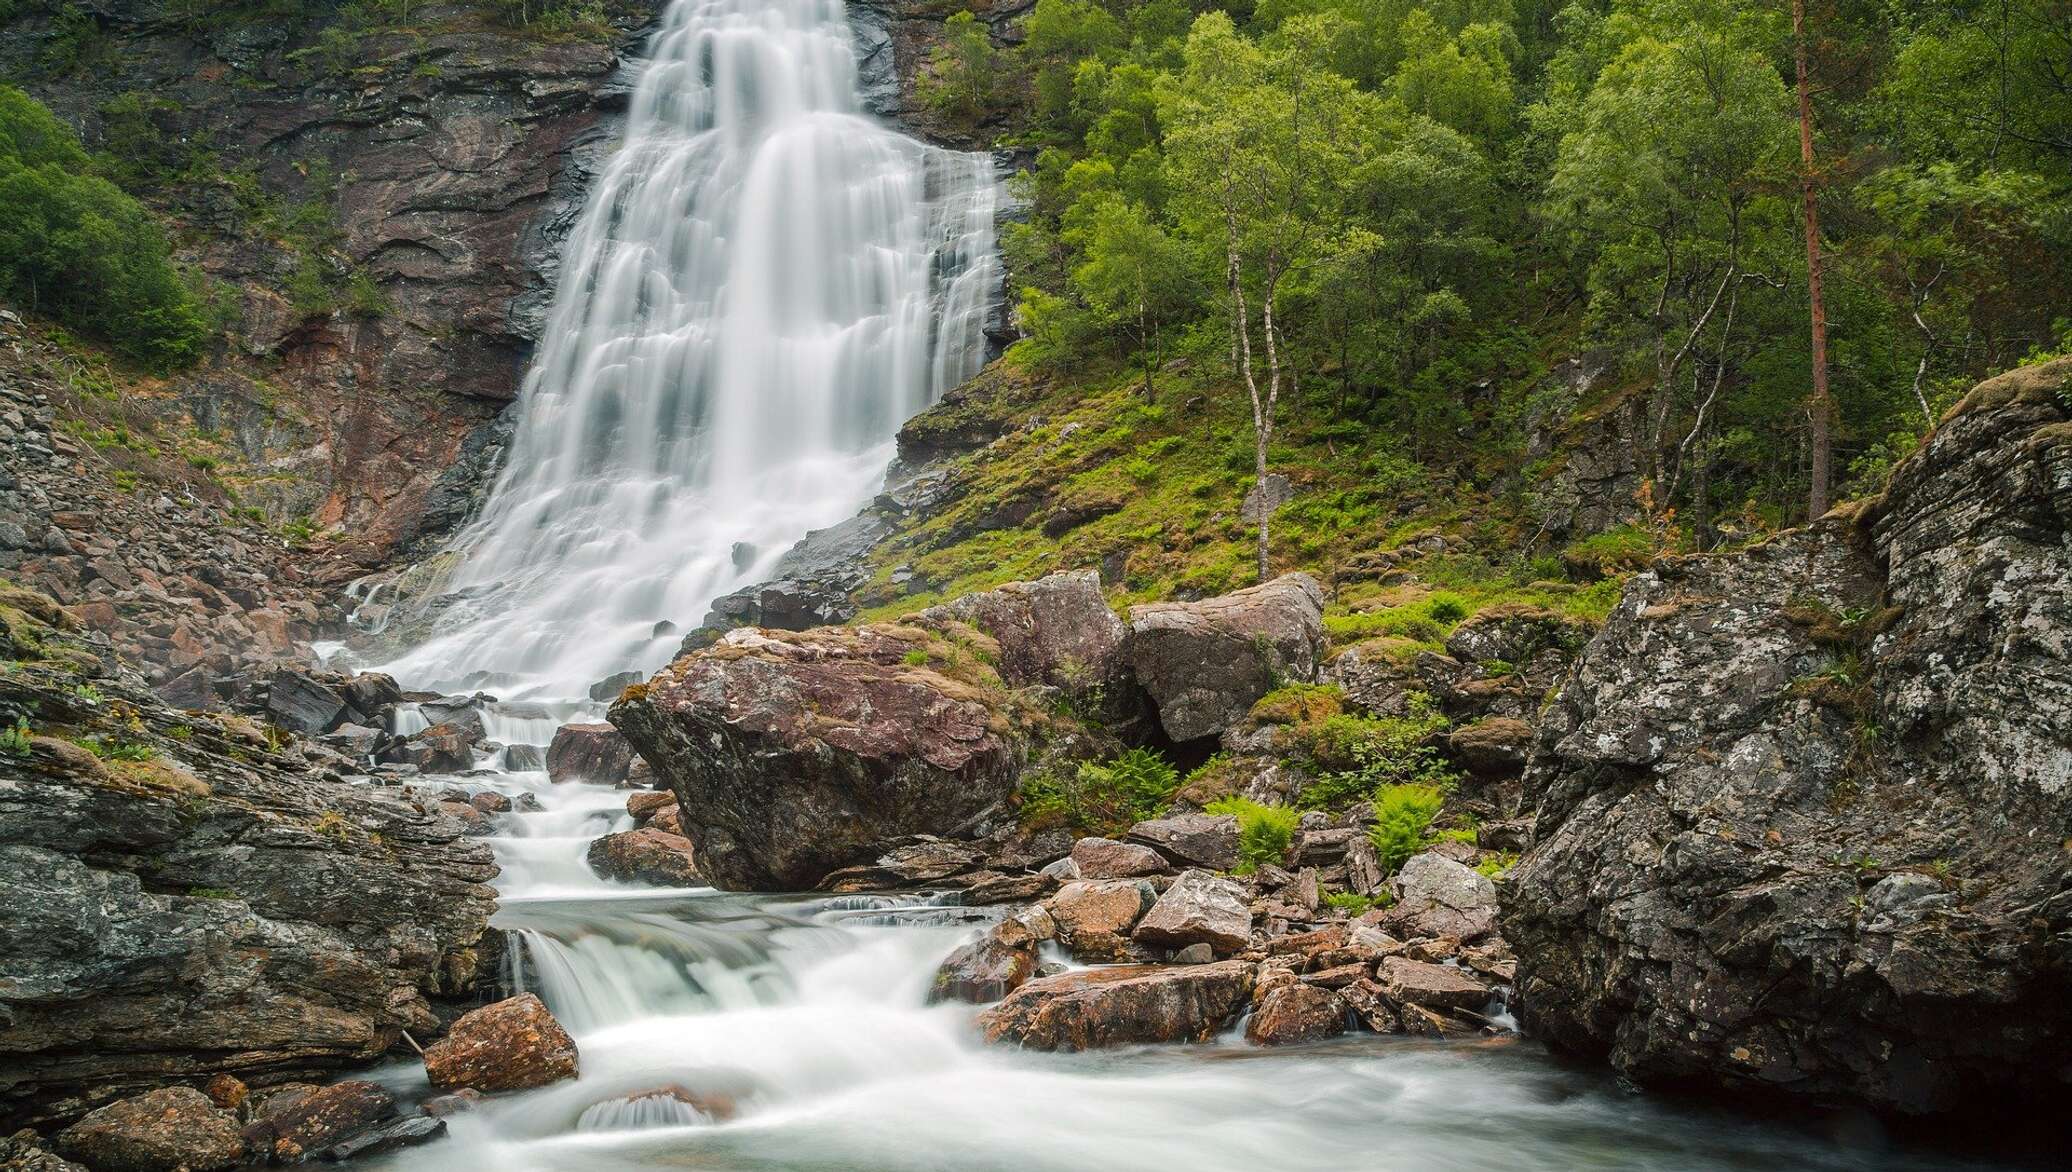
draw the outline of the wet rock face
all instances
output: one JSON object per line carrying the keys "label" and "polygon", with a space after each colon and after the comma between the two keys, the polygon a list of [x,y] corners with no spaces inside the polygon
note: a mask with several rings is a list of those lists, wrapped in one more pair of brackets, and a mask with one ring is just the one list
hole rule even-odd
{"label": "wet rock face", "polygon": [[1151,695],[1167,735],[1180,743],[1218,734],[1236,722],[1279,681],[1315,681],[1323,648],[1321,587],[1312,576],[1298,572],[1227,595],[1196,602],[1150,603],[1130,608],[1130,654],[1137,678]]}
{"label": "wet rock face", "polygon": [[1253,966],[1240,960],[1178,966],[1128,966],[1080,971],[1032,980],[979,1017],[980,1028],[989,1043],[1013,1043],[1037,1050],[1078,1051],[1132,1043],[1207,1041],[1246,1003],[1252,988]]}
{"label": "wet rock face", "polygon": [[494,905],[492,856],[455,820],[378,788],[340,783],[309,763],[306,742],[275,743],[248,720],[169,710],[129,675],[97,677],[98,701],[81,698],[75,675],[36,664],[0,674],[0,725],[26,716],[35,727],[125,749],[105,762],[61,735],[36,736],[26,757],[0,753],[0,883],[10,910],[0,917],[0,1051],[8,1055],[0,1085],[0,1120],[30,1122],[69,1117],[117,1097],[173,1080],[220,1073],[308,1079],[385,1052],[403,1029],[427,1038],[440,1028],[430,999],[461,992],[476,976],[476,945]]}
{"label": "wet rock face", "polygon": [[1246,1040],[1262,1045],[1287,1045],[1334,1036],[1347,1030],[1347,1003],[1337,994],[1310,984],[1296,983],[1281,987],[1266,995],[1246,1024]]}
{"label": "wet rock face", "polygon": [[956,834],[1002,804],[1012,791],[1025,753],[1025,741],[1008,717],[1005,692],[980,662],[920,628],[880,624],[794,633],[737,629],[709,648],[679,659],[613,705],[610,719],[677,794],[706,879],[727,889],[809,890],[831,871],[872,860],[880,843],[911,834]]}
{"label": "wet rock face", "polygon": [[614,785],[626,779],[633,759],[633,747],[618,729],[607,723],[565,725],[557,729],[545,755],[545,766],[551,782],[580,781],[603,785]]}
{"label": "wet rock face", "polygon": [[488,1092],[531,1089],[578,1076],[578,1052],[573,1041],[535,994],[527,993],[472,1011],[455,1022],[446,1036],[425,1051],[425,1067],[432,1085],[444,1089],[470,1088]]}
{"label": "wet rock face", "polygon": [[234,1167],[246,1152],[233,1116],[216,1108],[205,1095],[189,1087],[169,1087],[110,1104],[91,1112],[56,1136],[56,1148],[62,1155],[82,1162],[99,1172],[174,1172],[177,1168],[199,1172]]}
{"label": "wet rock face", "polygon": [[293,1164],[397,1114],[396,1098],[379,1084],[354,1079],[322,1087],[292,1100],[248,1125],[242,1132],[248,1152],[264,1163]]}
{"label": "wet rock face", "polygon": [[2072,1031],[2066,988],[2072,795],[2072,434],[2065,399],[2072,363],[2063,360],[1982,383],[1896,471],[1884,497],[1737,555],[1674,560],[1636,578],[1542,727],[1526,788],[1541,793],[1533,849],[1507,879],[1503,931],[1519,954],[1520,1020],[1561,1048],[1602,1055],[1638,1081],[1848,1097],[1910,1112],[1953,1108],[1978,1095],[2006,1103],[2049,1093]]}
{"label": "wet rock face", "polygon": [[648,883],[664,887],[686,887],[699,885],[701,880],[696,867],[693,847],[688,838],[650,826],[630,831],[608,835],[594,841],[586,853],[591,869],[604,878],[628,882]]}

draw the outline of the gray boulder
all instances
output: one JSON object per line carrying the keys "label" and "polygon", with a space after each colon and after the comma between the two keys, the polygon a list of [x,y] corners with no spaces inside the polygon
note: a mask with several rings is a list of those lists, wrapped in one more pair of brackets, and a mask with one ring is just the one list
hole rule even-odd
{"label": "gray boulder", "polygon": [[1176,966],[1130,966],[1085,970],[1031,980],[979,1018],[980,1029],[988,1042],[1018,1044],[1031,1050],[1080,1051],[1115,1045],[1209,1040],[1247,1002],[1253,985],[1253,965],[1234,960],[1208,964]]}
{"label": "gray boulder", "polygon": [[2072,360],[2056,360],[1980,384],[1894,472],[1883,494],[1738,554],[1667,560],[1637,576],[1545,719],[1525,785],[1539,796],[1532,849],[1506,879],[1503,933],[1517,951],[1520,1020],[1559,1048],[1603,1057],[1638,1082],[1857,1099],[1885,1108],[1923,1112],[2035,1102],[2053,1110],[2072,1033],[2072,900],[2072,648]]}
{"label": "gray boulder", "polygon": [[1183,865],[1194,865],[1217,871],[1227,871],[1235,867],[1239,860],[1237,819],[1231,815],[1183,814],[1167,818],[1147,820],[1134,824],[1128,833],[1131,840],[1153,847],[1163,855]]}
{"label": "gray boulder", "polygon": [[241,1161],[246,1151],[233,1115],[218,1109],[204,1094],[189,1087],[168,1087],[110,1104],[89,1113],[57,1135],[55,1145],[60,1154],[82,1162],[99,1172],[202,1172],[233,1167]]}
{"label": "gray boulder", "polygon": [[1169,873],[1172,869],[1163,856],[1148,846],[1094,837],[1077,840],[1069,857],[1075,868],[1074,878],[1106,879],[1139,877]]}
{"label": "gray boulder", "polygon": [[1252,918],[1244,888],[1235,881],[1198,870],[1190,870],[1179,876],[1135,926],[1132,938],[1150,947],[1178,950],[1194,944],[1205,944],[1220,955],[1240,951],[1249,944]]}
{"label": "gray boulder", "polygon": [[1321,587],[1311,575],[1297,572],[1227,595],[1195,602],[1148,603],[1130,608],[1130,654],[1137,678],[1151,696],[1168,737],[1181,742],[1217,735],[1238,722],[1256,701],[1283,680],[1314,682],[1324,647]]}
{"label": "gray boulder", "polygon": [[1429,851],[1408,860],[1394,881],[1397,897],[1388,910],[1382,925],[1401,936],[1454,937],[1466,942],[1479,939],[1495,931],[1498,909],[1498,892],[1492,880],[1461,863]]}

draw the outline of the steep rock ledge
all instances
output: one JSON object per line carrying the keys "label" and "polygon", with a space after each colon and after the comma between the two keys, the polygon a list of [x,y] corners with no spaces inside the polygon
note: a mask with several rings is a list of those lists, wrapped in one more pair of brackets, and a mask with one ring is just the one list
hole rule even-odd
{"label": "steep rock ledge", "polygon": [[1636,578],[1542,725],[1524,788],[1540,795],[1533,848],[1507,880],[1503,930],[1519,953],[1520,1020],[1560,1048],[1603,1056],[1640,1083],[1847,1098],[1918,1112],[2061,1095],[2072,1015],[2063,996],[2072,966],[2072,612],[2072,361],[2061,360],[1982,383],[1896,471],[1883,496],[1738,554],[1670,559]]}
{"label": "steep rock ledge", "polygon": [[78,632],[76,619],[42,596],[0,584],[0,781],[0,889],[8,894],[0,935],[0,1128],[64,1118],[141,1089],[225,1073],[263,1084],[315,1078],[384,1053],[405,1029],[422,1040],[442,1029],[434,999],[466,993],[483,966],[475,950],[494,905],[491,854],[452,817],[376,788],[339,782],[313,744],[267,734],[247,719],[171,710],[114,660],[105,637]]}

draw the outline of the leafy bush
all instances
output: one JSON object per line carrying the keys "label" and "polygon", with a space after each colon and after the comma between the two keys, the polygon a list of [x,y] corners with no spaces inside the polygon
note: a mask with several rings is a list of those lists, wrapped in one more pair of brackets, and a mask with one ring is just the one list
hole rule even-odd
{"label": "leafy bush", "polygon": [[1153,749],[1133,748],[1104,763],[1083,762],[1069,779],[1050,775],[1027,778],[1020,791],[1023,822],[1036,826],[1060,825],[1093,833],[1110,834],[1163,812],[1181,781],[1175,768]]}
{"label": "leafy bush", "polygon": [[1409,714],[1399,717],[1362,717],[1344,713],[1302,730],[1302,751],[1320,776],[1301,791],[1301,804],[1311,808],[1331,808],[1371,796],[1379,786],[1411,784],[1440,788],[1452,784],[1456,773],[1429,741],[1449,723],[1424,693],[1411,693]]}
{"label": "leafy bush", "polygon": [[1245,798],[1232,796],[1212,802],[1205,808],[1209,814],[1237,816],[1239,828],[1240,873],[1249,873],[1261,865],[1279,865],[1284,861],[1300,817],[1299,812],[1290,808],[1266,805]]}
{"label": "leafy bush", "polygon": [[1438,787],[1416,784],[1385,785],[1374,795],[1375,817],[1368,836],[1378,852],[1384,875],[1392,875],[1430,843],[1430,824],[1443,805],[1444,795]]}
{"label": "leafy bush", "polygon": [[1425,602],[1426,615],[1434,622],[1441,625],[1455,624],[1466,618],[1471,612],[1470,606],[1466,600],[1456,594],[1441,592],[1432,594]]}
{"label": "leafy bush", "polygon": [[89,159],[72,133],[43,106],[18,89],[0,85],[0,295],[106,339],[119,352],[135,360],[162,367],[188,364],[199,357],[208,333],[206,319],[172,265],[164,233],[135,200],[108,181],[88,173]]}

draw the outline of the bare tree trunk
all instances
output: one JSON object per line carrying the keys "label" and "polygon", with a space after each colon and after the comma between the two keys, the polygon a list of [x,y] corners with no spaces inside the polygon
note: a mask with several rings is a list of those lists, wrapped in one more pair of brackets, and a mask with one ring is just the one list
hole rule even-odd
{"label": "bare tree trunk", "polygon": [[1801,180],[1808,265],[1808,288],[1811,329],[1812,394],[1807,407],[1810,421],[1809,456],[1808,521],[1818,518],[1828,510],[1832,452],[1830,427],[1833,408],[1829,391],[1825,308],[1822,293],[1821,256],[1815,176],[1805,25],[1805,0],[1792,0],[1802,172]]}

